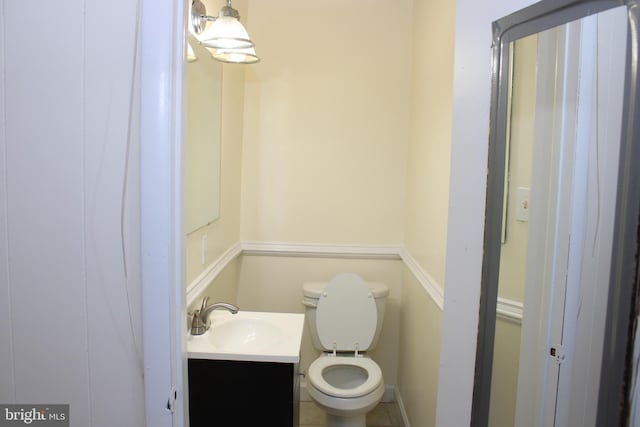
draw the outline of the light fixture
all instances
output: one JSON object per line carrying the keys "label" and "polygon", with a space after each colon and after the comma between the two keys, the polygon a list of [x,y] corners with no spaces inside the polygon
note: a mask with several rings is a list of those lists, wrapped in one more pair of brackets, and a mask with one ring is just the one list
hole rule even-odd
{"label": "light fixture", "polygon": [[[222,62],[243,63],[248,64],[260,61],[255,52],[254,45],[244,27],[239,20],[239,12],[231,7],[231,0],[227,0],[227,4],[220,11],[217,17],[206,15],[206,8],[200,0],[193,0],[191,8],[191,29],[201,44],[210,49],[214,58]],[[207,29],[207,21],[214,21]]]}
{"label": "light fixture", "polygon": [[257,56],[254,47],[242,49],[216,49],[212,51],[213,58],[219,61],[229,63],[248,64],[252,64],[260,61],[260,58]]}

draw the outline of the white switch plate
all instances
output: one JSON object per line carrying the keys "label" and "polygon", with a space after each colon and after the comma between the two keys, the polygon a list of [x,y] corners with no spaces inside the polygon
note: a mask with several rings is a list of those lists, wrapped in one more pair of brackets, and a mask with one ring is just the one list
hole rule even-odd
{"label": "white switch plate", "polygon": [[519,187],[517,190],[517,196],[516,219],[517,221],[528,222],[529,218],[530,188],[526,187]]}

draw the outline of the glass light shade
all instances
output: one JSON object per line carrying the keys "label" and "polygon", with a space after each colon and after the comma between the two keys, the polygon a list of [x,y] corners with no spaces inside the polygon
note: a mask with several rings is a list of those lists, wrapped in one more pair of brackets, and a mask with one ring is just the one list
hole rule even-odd
{"label": "glass light shade", "polygon": [[198,59],[190,43],[188,43],[187,48],[187,58],[188,62],[193,62],[197,60]]}
{"label": "glass light shade", "polygon": [[252,64],[261,60],[257,55],[254,48],[250,47],[251,48],[239,49],[220,49],[212,50],[212,56],[217,60],[223,62],[229,63],[248,64]]}
{"label": "glass light shade", "polygon": [[246,30],[239,20],[231,16],[223,16],[221,13],[216,20],[198,37],[201,43],[207,47],[217,49],[243,49],[252,47],[253,45]]}

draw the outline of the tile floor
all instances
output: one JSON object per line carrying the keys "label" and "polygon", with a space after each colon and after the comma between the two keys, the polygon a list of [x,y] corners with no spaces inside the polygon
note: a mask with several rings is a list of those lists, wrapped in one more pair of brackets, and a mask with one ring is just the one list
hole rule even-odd
{"label": "tile floor", "polygon": [[[387,403],[381,403],[369,413],[367,415],[367,427],[404,427],[401,415],[398,406],[394,401]],[[300,401],[300,427],[325,427],[325,418],[324,412],[317,407],[313,402]]]}

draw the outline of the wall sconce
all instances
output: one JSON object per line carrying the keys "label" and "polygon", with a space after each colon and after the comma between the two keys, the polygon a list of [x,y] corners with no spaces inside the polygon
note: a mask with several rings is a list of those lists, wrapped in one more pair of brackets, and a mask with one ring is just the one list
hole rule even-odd
{"label": "wall sconce", "polygon": [[[191,7],[191,27],[200,43],[211,50],[214,58],[222,62],[241,63],[248,64],[258,62],[259,58],[255,52],[254,45],[244,27],[239,21],[240,17],[238,11],[232,8],[231,0],[227,0],[226,6],[222,7],[217,17],[206,15],[206,8],[200,0],[193,0]],[[209,21],[213,21],[212,25],[206,28]]]}
{"label": "wall sconce", "polygon": [[234,63],[251,64],[260,61],[260,58],[257,56],[253,47],[249,48],[243,49],[217,49],[211,53],[214,58],[219,61],[229,63]]}

